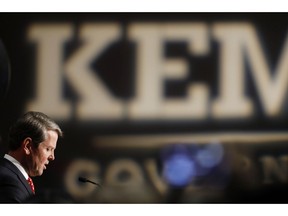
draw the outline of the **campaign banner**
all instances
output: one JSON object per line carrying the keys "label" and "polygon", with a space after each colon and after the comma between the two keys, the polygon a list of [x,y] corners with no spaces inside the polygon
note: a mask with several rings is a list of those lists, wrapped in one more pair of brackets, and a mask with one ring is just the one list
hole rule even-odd
{"label": "campaign banner", "polygon": [[38,190],[39,202],[77,203],[282,203],[287,201],[285,194],[288,181],[288,123],[288,102],[287,98],[288,76],[288,25],[286,13],[1,13],[0,18],[0,89],[1,97],[0,150],[3,155],[7,150],[7,137],[10,125],[22,114],[30,110],[44,112],[56,121],[64,131],[64,138],[59,141],[55,154],[56,158],[41,177],[35,178],[35,186]]}

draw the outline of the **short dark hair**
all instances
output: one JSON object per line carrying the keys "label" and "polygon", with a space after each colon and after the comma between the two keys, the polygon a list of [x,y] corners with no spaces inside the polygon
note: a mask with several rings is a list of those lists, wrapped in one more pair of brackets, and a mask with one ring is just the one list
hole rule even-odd
{"label": "short dark hair", "polygon": [[55,131],[58,135],[58,137],[62,137],[63,133],[58,124],[45,114],[40,112],[30,111],[26,113],[15,122],[11,127],[9,132],[8,145],[8,149],[13,151],[17,149],[21,146],[22,141],[28,137],[32,139],[33,143],[36,147],[47,138],[47,131],[50,130]]}

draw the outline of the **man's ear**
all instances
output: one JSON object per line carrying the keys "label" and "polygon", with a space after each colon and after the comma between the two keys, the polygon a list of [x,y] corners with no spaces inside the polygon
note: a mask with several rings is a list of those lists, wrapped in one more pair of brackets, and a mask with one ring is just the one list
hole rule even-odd
{"label": "man's ear", "polygon": [[28,137],[24,139],[22,143],[22,146],[24,151],[28,156],[31,152],[32,146],[32,139],[29,137]]}

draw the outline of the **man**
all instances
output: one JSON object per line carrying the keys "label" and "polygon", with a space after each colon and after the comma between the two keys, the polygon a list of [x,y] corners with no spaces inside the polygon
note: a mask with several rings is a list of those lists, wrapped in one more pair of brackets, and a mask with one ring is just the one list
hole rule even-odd
{"label": "man", "polygon": [[33,183],[30,177],[41,176],[49,163],[55,159],[54,152],[56,148],[58,137],[62,137],[63,134],[59,126],[50,118],[46,115],[40,112],[31,112],[26,113],[20,118],[16,122],[10,129],[8,144],[8,153],[4,155],[4,158],[0,158],[0,203],[23,203],[32,198],[35,194]]}

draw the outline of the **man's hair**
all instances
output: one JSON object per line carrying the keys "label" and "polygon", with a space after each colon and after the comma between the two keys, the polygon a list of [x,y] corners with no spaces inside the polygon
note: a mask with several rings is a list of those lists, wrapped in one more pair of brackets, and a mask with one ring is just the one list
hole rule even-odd
{"label": "man's hair", "polygon": [[54,121],[49,117],[43,113],[40,112],[30,111],[26,113],[15,122],[11,127],[9,132],[8,143],[8,148],[13,151],[19,148],[20,147],[23,140],[29,137],[33,140],[33,144],[36,148],[42,142],[47,139],[47,131],[50,130],[55,131],[58,135],[60,137],[64,136],[62,131],[55,121]]}

